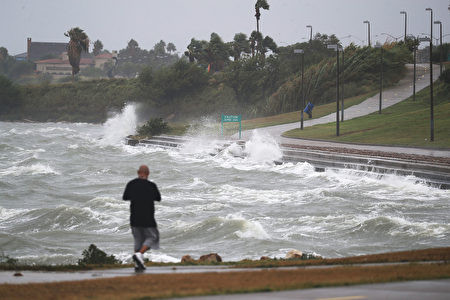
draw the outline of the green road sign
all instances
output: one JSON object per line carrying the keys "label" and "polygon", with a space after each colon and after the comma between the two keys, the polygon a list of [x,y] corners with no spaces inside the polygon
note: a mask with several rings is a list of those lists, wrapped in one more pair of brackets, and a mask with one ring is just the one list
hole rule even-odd
{"label": "green road sign", "polygon": [[223,115],[222,113],[222,122],[241,122],[241,115]]}
{"label": "green road sign", "polygon": [[241,115],[226,115],[222,114],[221,118],[222,128],[222,137],[223,135],[223,123],[228,122],[239,122],[239,139],[241,139],[241,127],[242,129],[241,122]]}

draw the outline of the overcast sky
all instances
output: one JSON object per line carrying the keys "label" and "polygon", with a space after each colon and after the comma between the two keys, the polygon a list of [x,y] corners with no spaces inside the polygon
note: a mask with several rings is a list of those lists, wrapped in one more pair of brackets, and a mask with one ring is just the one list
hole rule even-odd
{"label": "overcast sky", "polygon": [[[248,35],[256,28],[254,5],[257,0],[79,0],[0,0],[0,46],[6,47],[12,56],[26,51],[26,38],[31,37],[33,41],[46,42],[68,42],[68,38],[64,36],[64,32],[73,27],[79,27],[86,31],[92,42],[99,39],[103,42],[104,48],[110,50],[119,50],[126,47],[128,41],[132,38],[138,42],[141,48],[150,49],[159,41],[172,42],[176,45],[178,51],[184,52],[191,38],[208,40],[212,31],[218,33],[224,41],[231,41],[236,33],[242,32]],[[299,42],[306,41],[309,37],[309,30],[305,25],[312,25],[314,33],[336,34],[345,45],[353,41],[359,45],[367,44],[367,25],[363,23],[364,19],[370,21],[372,44],[376,41],[384,42],[389,36],[400,37],[404,34],[404,16],[399,13],[403,10],[407,12],[407,33],[417,35],[430,32],[430,13],[424,9],[430,6],[433,10],[434,20],[440,20],[443,24],[443,35],[450,33],[450,0],[268,0],[271,9],[261,11],[260,28],[263,34],[271,36],[280,47]],[[439,33],[439,25],[433,25],[433,35],[437,37]],[[444,37],[444,42],[450,42],[450,35]]]}

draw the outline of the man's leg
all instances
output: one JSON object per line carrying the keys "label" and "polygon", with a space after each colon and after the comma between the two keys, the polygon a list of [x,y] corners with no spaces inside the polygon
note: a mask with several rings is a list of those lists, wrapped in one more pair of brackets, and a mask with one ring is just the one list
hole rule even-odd
{"label": "man's leg", "polygon": [[145,236],[142,230],[142,228],[138,227],[132,227],[132,232],[134,239],[134,248],[135,252],[133,256],[132,257],[136,267],[135,268],[136,271],[141,271],[145,270],[145,268],[143,254],[146,250],[143,252],[141,252],[142,249],[146,247],[147,246],[143,246],[143,244],[145,240]]}
{"label": "man's leg", "polygon": [[142,246],[139,250],[138,253],[139,251],[142,255],[143,254],[151,248],[147,247],[149,246],[143,245]]}

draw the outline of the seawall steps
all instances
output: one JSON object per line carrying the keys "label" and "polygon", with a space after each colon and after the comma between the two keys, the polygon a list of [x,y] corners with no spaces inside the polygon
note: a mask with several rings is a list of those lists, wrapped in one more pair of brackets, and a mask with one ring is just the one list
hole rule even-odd
{"label": "seawall steps", "polygon": [[[388,174],[392,174],[402,176],[413,176],[417,178],[417,182],[423,182],[434,187],[444,189],[450,189],[450,167],[446,165],[425,163],[409,160],[350,154],[346,154],[326,151],[285,147],[281,147],[283,154],[281,161],[275,161],[276,165],[285,162],[290,162],[294,163],[301,162],[307,162],[314,166],[316,172],[322,172],[328,169],[350,169],[358,171],[377,173],[381,175]],[[177,148],[189,141],[189,138],[172,136],[157,136],[150,139],[137,140],[132,138],[126,138],[126,144],[134,146],[173,148]],[[227,147],[233,142],[235,142],[243,147],[246,143],[243,141],[230,141],[224,140],[223,143],[218,143],[217,152],[210,155],[215,155]]]}

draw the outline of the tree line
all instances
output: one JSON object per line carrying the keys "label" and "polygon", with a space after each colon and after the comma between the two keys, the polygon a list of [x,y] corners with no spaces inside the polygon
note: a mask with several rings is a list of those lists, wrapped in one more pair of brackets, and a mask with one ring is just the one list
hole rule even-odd
{"label": "tree line", "polygon": [[[207,115],[216,116],[222,113],[231,114],[241,114],[246,117],[266,116],[300,109],[300,98],[303,92],[307,101],[312,101],[315,105],[335,101],[336,54],[325,46],[331,43],[341,43],[335,36],[317,33],[311,42],[298,43],[284,47],[277,47],[276,52],[262,53],[241,52],[239,57],[223,56],[223,60],[216,59],[223,50],[234,43],[221,42],[221,37],[213,33],[209,42],[204,42],[205,48],[212,50],[214,60],[202,60],[201,56],[191,61],[187,57],[177,59],[175,63],[160,67],[143,66],[137,77],[120,79],[103,79],[87,81],[77,81],[60,84],[43,83],[38,85],[17,85],[4,76],[0,77],[0,105],[4,108],[0,113],[0,119],[11,120],[29,119],[39,121],[69,121],[102,122],[106,119],[109,111],[119,111],[127,101],[142,103],[148,108],[142,112],[150,117],[161,117],[169,121],[183,121]],[[345,83],[346,97],[364,94],[378,89],[379,79],[380,49],[368,47],[360,47],[352,44],[344,48],[345,62],[341,67],[341,80]],[[402,43],[384,44],[384,87],[393,84],[401,78],[405,69],[404,64],[412,61],[412,55],[408,46]],[[300,48],[304,50],[304,91],[301,90],[301,57],[293,51]],[[208,68],[211,63],[216,65]]]}
{"label": "tree line", "polygon": [[[267,0],[257,0],[255,4],[256,30],[247,35],[243,33],[236,33],[232,41],[226,42],[216,33],[212,32],[208,41],[192,38],[182,57],[177,57],[175,45],[160,40],[151,50],[141,49],[137,41],[131,38],[126,48],[119,51],[117,60],[106,65],[101,75],[94,75],[99,70],[84,69],[79,73],[96,78],[108,75],[109,80],[77,81],[78,76],[66,84],[50,84],[47,79],[37,86],[18,86],[5,77],[0,77],[0,83],[5,87],[4,96],[0,96],[0,103],[5,102],[9,110],[0,112],[0,118],[7,119],[27,118],[41,121],[52,120],[103,122],[109,110],[118,110],[127,102],[137,102],[145,104],[151,117],[164,117],[167,121],[186,120],[206,115],[241,114],[245,117],[263,116],[303,109],[300,105],[301,94],[314,105],[335,101],[336,53],[327,49],[327,45],[334,44],[341,46],[339,39],[334,35],[316,33],[311,41],[279,47],[272,38],[259,31],[259,24],[262,10],[269,10]],[[346,98],[378,90],[381,49],[357,46],[352,43],[344,49],[345,61],[341,65],[341,81],[346,85]],[[384,87],[394,84],[402,77],[405,70],[405,63],[412,62],[412,51],[417,45],[417,41],[409,38],[405,41],[382,44],[384,51],[383,69],[384,73]],[[71,61],[75,76],[78,71],[79,55],[86,47],[87,36],[79,27],[68,31]],[[94,41],[94,53],[104,53],[102,41]],[[299,54],[294,53],[295,49],[303,49],[304,61]],[[2,69],[3,55],[0,59],[0,75]],[[301,75],[302,64],[304,72],[304,82]],[[126,77],[121,80],[113,77]]]}

